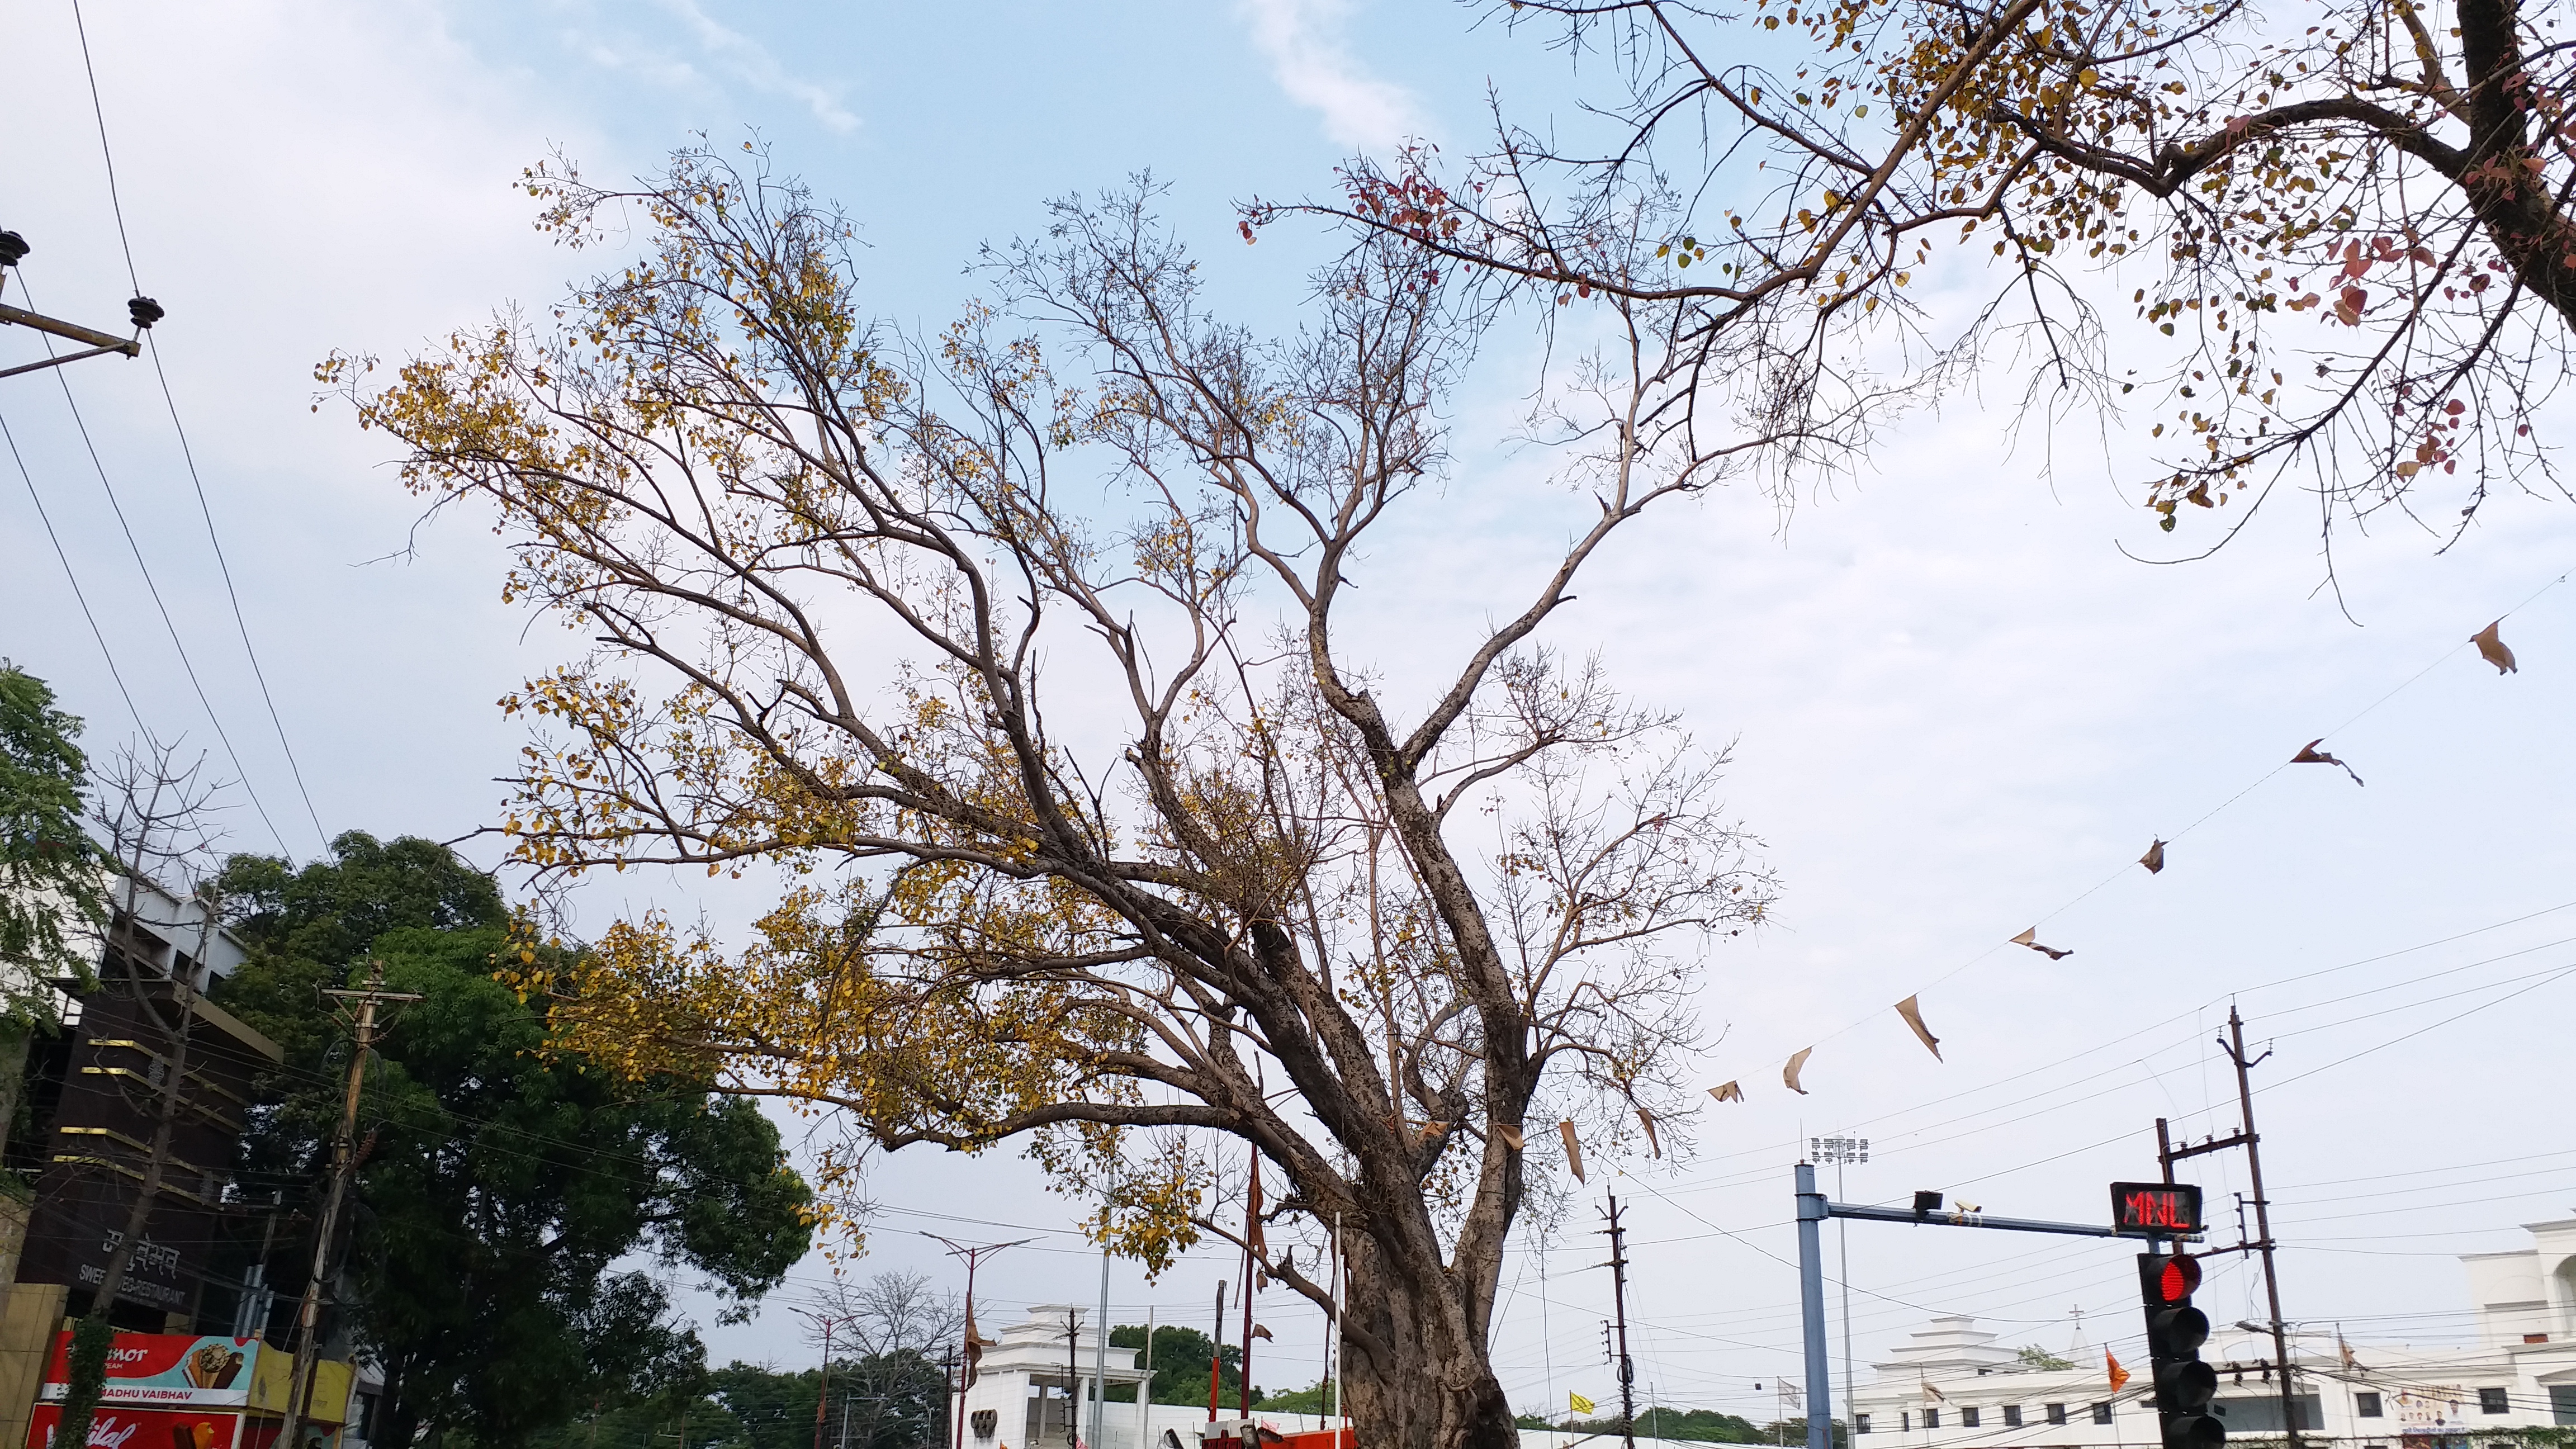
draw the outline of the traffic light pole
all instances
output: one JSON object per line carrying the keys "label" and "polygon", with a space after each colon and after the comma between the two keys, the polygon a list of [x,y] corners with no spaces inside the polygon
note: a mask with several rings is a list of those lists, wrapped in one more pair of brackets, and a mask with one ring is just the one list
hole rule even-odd
{"label": "traffic light pole", "polygon": [[[1940,1192],[1917,1192],[1912,1210],[1828,1201],[1817,1186],[1813,1163],[1799,1162],[1795,1169],[1801,1300],[1807,1406],[1807,1449],[1831,1449],[1831,1369],[1823,1309],[1821,1223],[1831,1218],[2109,1238],[2149,1236],[2198,1237],[2198,1189],[2190,1187],[2187,1212],[2193,1231],[2177,1235],[2146,1231],[2123,1210],[2119,1215],[2128,1227],[1991,1216],[1973,1208],[1944,1209]],[[2136,1184],[2117,1184],[2114,1189],[2133,1188]],[[2169,1215],[2159,1221],[2181,1221]]]}

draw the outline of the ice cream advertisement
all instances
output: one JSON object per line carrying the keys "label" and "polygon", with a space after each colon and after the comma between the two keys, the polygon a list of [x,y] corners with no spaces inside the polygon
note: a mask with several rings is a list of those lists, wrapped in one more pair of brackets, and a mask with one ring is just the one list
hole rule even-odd
{"label": "ice cream advertisement", "polygon": [[[179,1335],[117,1334],[110,1352],[101,1399],[103,1403],[242,1406],[249,1402],[255,1359],[263,1347],[259,1340]],[[70,1333],[58,1334],[40,1394],[41,1401],[58,1402],[63,1396],[67,1379],[67,1352]]]}

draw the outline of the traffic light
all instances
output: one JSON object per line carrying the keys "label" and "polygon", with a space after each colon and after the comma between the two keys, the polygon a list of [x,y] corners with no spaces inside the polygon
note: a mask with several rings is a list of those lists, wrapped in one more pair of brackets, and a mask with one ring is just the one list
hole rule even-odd
{"label": "traffic light", "polygon": [[2224,1425],[2208,1411],[2217,1386],[2217,1371],[2199,1359],[2199,1351],[2210,1335],[2209,1320],[2190,1300],[2201,1279],[2199,1264],[2190,1255],[2148,1253],[2138,1258],[2156,1405],[2161,1423],[2163,1449],[2219,1449],[2226,1437]]}

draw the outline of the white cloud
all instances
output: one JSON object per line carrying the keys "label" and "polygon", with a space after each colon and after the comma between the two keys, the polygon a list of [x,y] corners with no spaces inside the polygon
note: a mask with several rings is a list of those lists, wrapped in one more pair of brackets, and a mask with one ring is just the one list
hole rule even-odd
{"label": "white cloud", "polygon": [[1339,30],[1349,7],[1345,0],[1242,0],[1239,9],[1281,89],[1294,101],[1318,112],[1330,140],[1355,149],[1382,150],[1424,133],[1427,126],[1415,97],[1405,88],[1374,77],[1349,53]]}
{"label": "white cloud", "polygon": [[802,103],[819,123],[837,133],[847,134],[859,128],[859,118],[843,106],[833,88],[791,74],[767,47],[707,15],[694,0],[663,0],[663,9],[686,24],[696,41],[727,75],[763,93],[784,96]]}

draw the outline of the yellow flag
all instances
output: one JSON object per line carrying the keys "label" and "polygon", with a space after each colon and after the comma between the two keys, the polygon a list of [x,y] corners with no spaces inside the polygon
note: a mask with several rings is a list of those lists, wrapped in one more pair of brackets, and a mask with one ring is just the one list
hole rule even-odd
{"label": "yellow flag", "polygon": [[2106,1361],[2108,1378],[2110,1389],[2113,1393],[2119,1392],[2132,1376],[2119,1364],[2115,1356],[2106,1349]]}
{"label": "yellow flag", "polygon": [[1577,1393],[1569,1392],[1569,1410],[1575,1414],[1591,1414],[1597,1411],[1593,1401]]}

